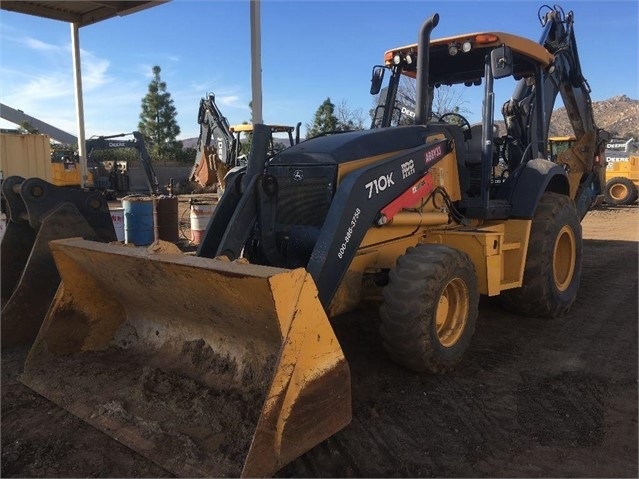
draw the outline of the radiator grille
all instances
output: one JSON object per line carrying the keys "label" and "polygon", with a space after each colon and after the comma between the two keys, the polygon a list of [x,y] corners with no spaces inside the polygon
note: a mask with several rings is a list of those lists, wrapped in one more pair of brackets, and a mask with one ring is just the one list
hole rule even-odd
{"label": "radiator grille", "polygon": [[276,218],[277,224],[284,225],[322,226],[330,205],[331,191],[330,179],[324,177],[306,178],[302,181],[296,181],[291,178],[281,177],[277,179],[279,184],[278,205]]}

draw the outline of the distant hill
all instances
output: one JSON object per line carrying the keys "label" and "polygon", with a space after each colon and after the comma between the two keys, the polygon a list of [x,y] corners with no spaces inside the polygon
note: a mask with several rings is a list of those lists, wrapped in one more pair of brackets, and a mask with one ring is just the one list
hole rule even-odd
{"label": "distant hill", "polygon": [[183,149],[190,148],[197,148],[198,137],[193,137],[193,138],[189,138],[182,140]]}
{"label": "distant hill", "polygon": [[[639,100],[632,99],[625,95],[619,95],[609,99],[592,103],[595,119],[597,126],[611,133],[616,137],[627,138],[633,137],[639,139]],[[561,107],[553,112],[550,128],[550,136],[557,136],[572,135],[573,132],[569,122],[565,108]]]}
{"label": "distant hill", "polygon": [[[597,126],[611,133],[614,137],[639,139],[639,100],[632,99],[625,95],[619,95],[609,99],[600,101],[593,101],[593,110]],[[549,136],[568,136],[573,134],[572,128],[569,122],[565,107],[554,110],[549,131]],[[184,148],[196,148],[198,138],[189,138],[182,141]],[[495,121],[500,129],[500,134],[504,134],[504,121]],[[287,146],[283,139],[282,144]]]}

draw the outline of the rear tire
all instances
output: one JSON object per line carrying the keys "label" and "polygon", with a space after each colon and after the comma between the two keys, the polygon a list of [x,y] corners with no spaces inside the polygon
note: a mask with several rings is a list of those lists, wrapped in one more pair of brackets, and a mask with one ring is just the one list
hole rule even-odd
{"label": "rear tire", "polygon": [[444,245],[430,244],[408,248],[405,254],[398,258],[395,268],[389,273],[389,284],[383,289],[384,302],[380,308],[381,325],[380,332],[384,348],[392,360],[409,369],[419,372],[443,372],[452,368],[461,360],[468,347],[475,328],[479,299],[477,280],[474,265],[466,253]]}
{"label": "rear tire", "polygon": [[615,206],[631,205],[637,198],[637,188],[630,179],[622,177],[615,177],[608,181],[606,184],[604,192],[604,197],[607,204]]}
{"label": "rear tire", "polygon": [[539,201],[532,223],[522,287],[501,292],[500,299],[502,306],[509,311],[522,315],[555,318],[565,314],[575,301],[580,282],[582,250],[582,229],[574,203],[571,199],[561,194],[545,192]]}

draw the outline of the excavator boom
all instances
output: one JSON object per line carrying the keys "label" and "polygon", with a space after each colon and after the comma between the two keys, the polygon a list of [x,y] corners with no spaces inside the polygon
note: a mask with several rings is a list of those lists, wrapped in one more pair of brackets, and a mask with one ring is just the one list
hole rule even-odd
{"label": "excavator boom", "polygon": [[[136,150],[141,164],[145,172],[145,176],[150,195],[156,195],[160,193],[159,183],[148,152],[146,148],[144,137],[140,132],[136,132],[89,138],[86,142],[87,157],[91,160],[93,155],[96,151],[126,148],[131,148]],[[131,134],[135,139],[131,140],[121,138]]]}
{"label": "excavator boom", "polygon": [[239,151],[239,146],[231,131],[228,121],[222,114],[216,103],[214,94],[210,94],[205,98],[200,99],[197,121],[200,126],[200,134],[198,139],[196,157],[190,174],[189,179],[196,182],[201,186],[224,185],[224,177],[230,168],[234,167]]}

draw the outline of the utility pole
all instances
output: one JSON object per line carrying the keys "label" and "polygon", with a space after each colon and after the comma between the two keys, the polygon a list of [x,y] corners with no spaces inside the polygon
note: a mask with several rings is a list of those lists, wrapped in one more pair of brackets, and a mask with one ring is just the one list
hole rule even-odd
{"label": "utility pole", "polygon": [[262,85],[261,50],[261,31],[260,8],[260,0],[250,0],[250,17],[251,39],[251,74],[252,96],[252,116],[253,124],[263,124],[262,105]]}

